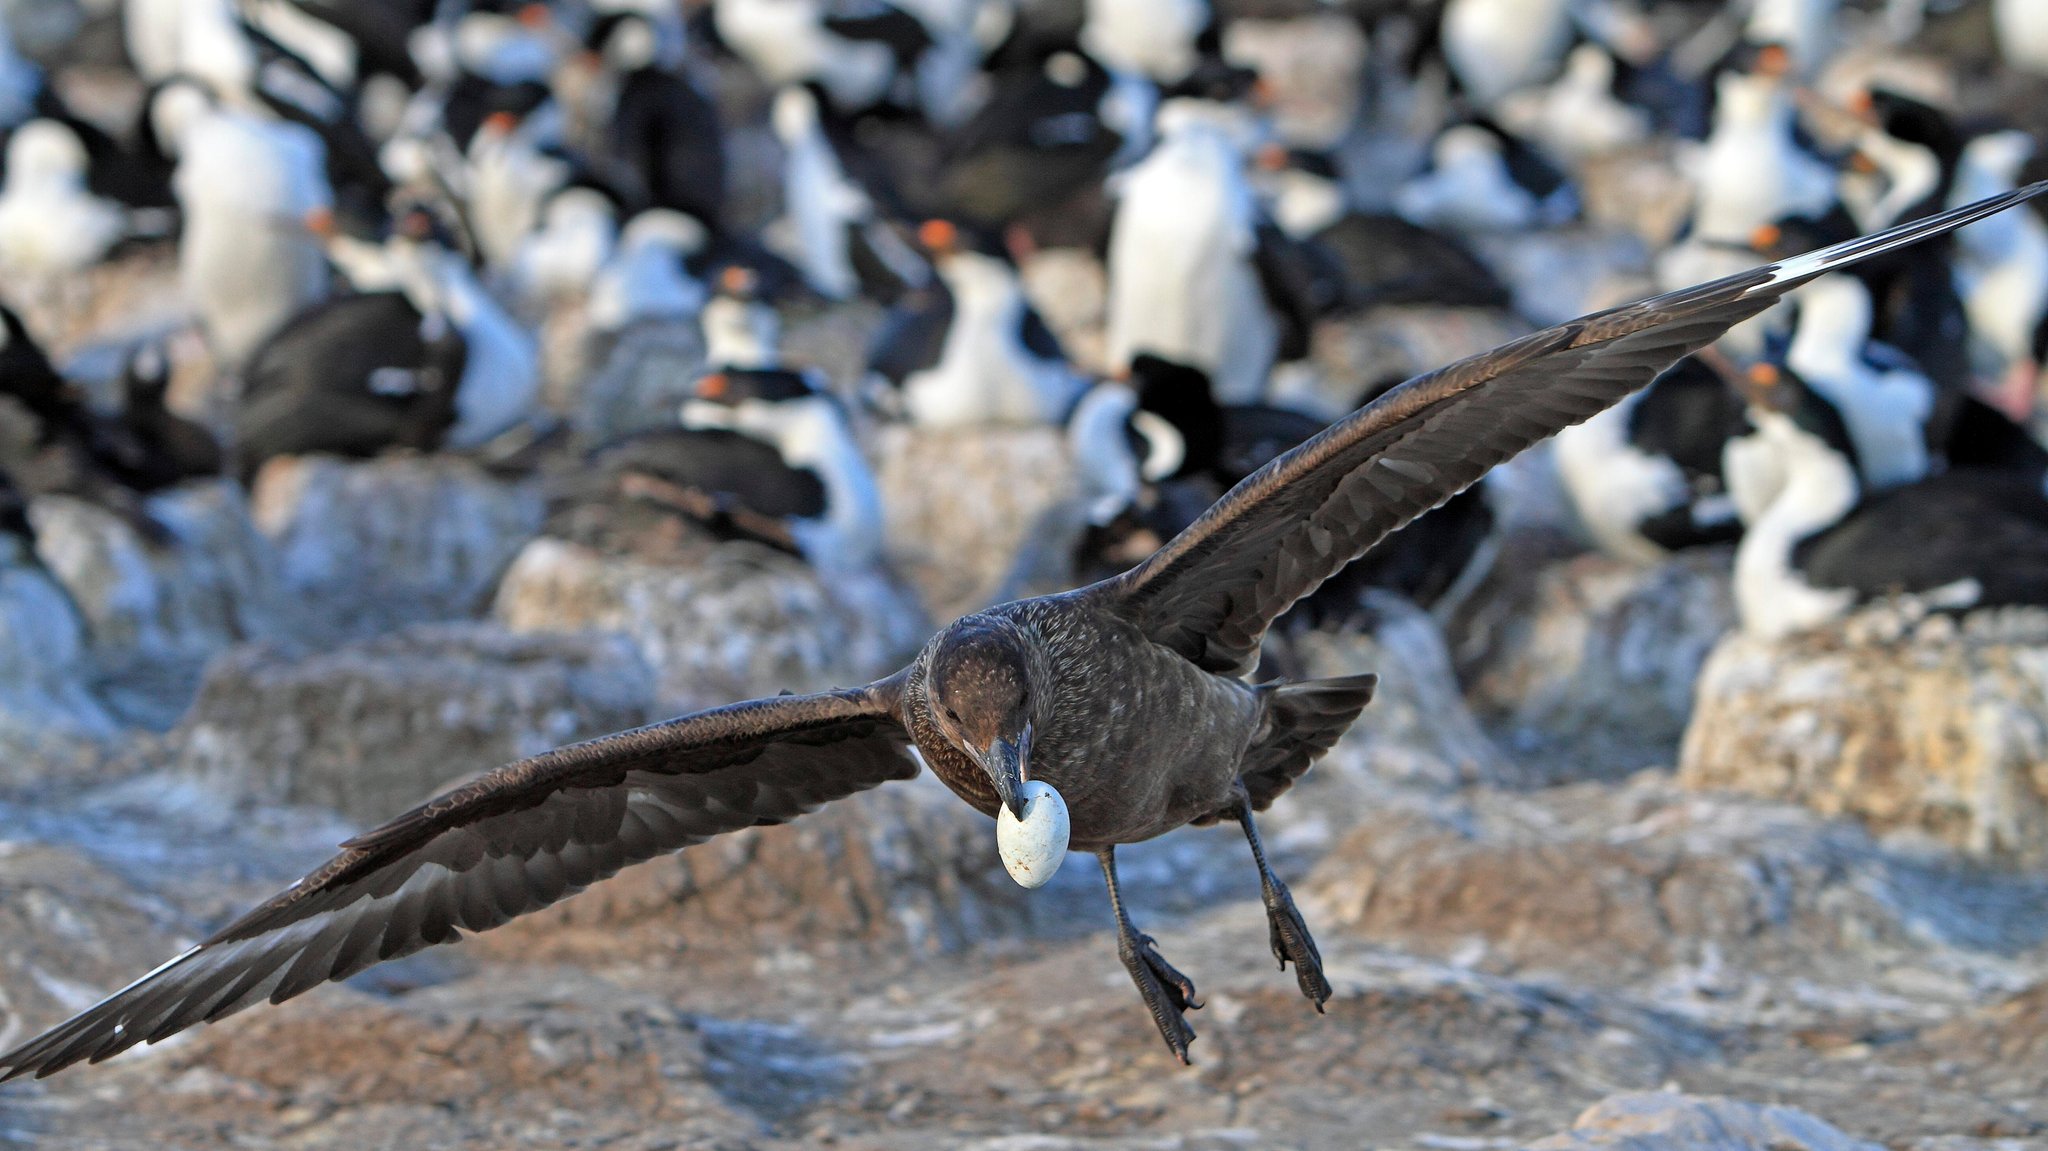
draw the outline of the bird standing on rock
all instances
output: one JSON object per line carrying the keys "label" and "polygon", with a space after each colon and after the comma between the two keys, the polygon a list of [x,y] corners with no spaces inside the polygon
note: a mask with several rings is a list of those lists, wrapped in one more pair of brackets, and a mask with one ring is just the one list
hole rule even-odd
{"label": "bird standing on rock", "polygon": [[92,1008],[0,1057],[0,1079],[45,1074],[161,1038],[267,998],[273,1001],[548,905],[631,864],[749,826],[783,822],[828,801],[917,773],[920,759],[971,807],[1000,819],[1012,863],[1057,862],[1061,838],[1101,859],[1117,924],[1119,953],[1172,1053],[1187,1059],[1196,989],[1132,923],[1119,889],[1114,850],[1184,826],[1233,819],[1245,829],[1260,875],[1274,953],[1318,1009],[1331,993],[1313,939],[1265,856],[1253,818],[1330,749],[1371,698],[1375,676],[1257,684],[1246,681],[1273,620],[1390,533],[1542,439],[1611,405],[1797,286],[1836,268],[1951,230],[2048,191],[2047,182],[1871,237],[1558,325],[1406,382],[1251,475],[1161,550],[1122,575],[1070,592],[1000,604],[944,627],[903,671],[863,687],[737,703],[559,749],[503,767],[347,842],[336,857],[236,922]]}

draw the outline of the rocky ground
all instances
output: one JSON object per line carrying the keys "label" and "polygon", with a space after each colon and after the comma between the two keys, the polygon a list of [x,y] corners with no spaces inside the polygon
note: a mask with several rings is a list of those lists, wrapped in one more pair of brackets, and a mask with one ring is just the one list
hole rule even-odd
{"label": "rocky ground", "polygon": [[[2048,687],[2048,619],[2009,621],[1962,635],[1908,619],[1774,649],[1732,640],[1725,554],[1643,568],[1588,554],[1570,533],[1540,451],[1508,468],[1495,500],[1510,531],[1484,587],[1443,620],[1396,600],[1371,603],[1371,634],[1276,640],[1272,663],[1300,675],[1379,670],[1382,693],[1346,741],[1263,821],[1316,934],[1337,994],[1320,1017],[1272,964],[1249,853],[1234,830],[1184,830],[1122,856],[1135,916],[1202,991],[1192,1069],[1172,1062],[1119,964],[1096,864],[1075,857],[1049,887],[1026,894],[997,865],[991,827],[927,777],[648,864],[519,923],[48,1081],[0,1086],[0,1149],[844,1148],[1098,1151],[1352,1148],[1775,1151],[2048,1151]],[[0,1048],[89,1005],[322,861],[340,840],[464,775],[560,742],[742,694],[854,681],[892,669],[933,625],[1000,592],[1059,579],[1009,560],[1060,507],[1058,437],[1040,433],[934,442],[892,430],[871,439],[888,507],[888,573],[826,583],[780,552],[618,536],[550,506],[546,486],[461,460],[279,461],[249,492],[195,488],[151,508],[182,546],[151,548],[111,516],[57,502],[37,510],[72,607],[25,568],[0,576]],[[1668,156],[1619,157],[1587,224],[1498,253],[1533,318],[1572,314],[1637,289],[1673,218]],[[1286,383],[1294,403],[1342,411],[1360,383],[1430,367],[1527,330],[1501,315],[1399,307],[1318,333],[1315,367]],[[90,362],[109,313],[141,328],[180,322],[165,253],[145,251],[90,285],[90,304],[34,313],[73,365]],[[558,403],[585,430],[623,427],[695,352],[689,339],[636,338],[629,361]],[[1100,349],[1100,272],[1079,253],[1053,251],[1027,272],[1071,350]],[[847,383],[878,314],[861,304],[792,319],[787,351]],[[204,355],[184,346],[188,410],[206,411]],[[972,531],[933,546],[966,507]]]}
{"label": "rocky ground", "polygon": [[[1296,642],[1273,658],[1303,666],[1379,666],[1389,689],[1351,738],[1267,819],[1270,836],[1317,932],[1337,994],[1320,1018],[1270,963],[1254,874],[1234,831],[1191,829],[1130,852],[1125,869],[1140,921],[1203,991],[1193,1069],[1173,1064],[1119,967],[1093,861],[1076,857],[1049,888],[1028,895],[1001,875],[987,825],[928,779],[859,797],[793,826],[753,831],[642,867],[520,924],[52,1081],[0,1087],[0,1147],[350,1147],[1344,1148],[1669,1147],[2048,1148],[2048,873],[1964,854],[1910,828],[1886,835],[1782,801],[1684,787],[1669,766],[1567,781],[1525,771],[1493,741],[1514,729],[1463,718],[1446,645],[1425,614],[1388,604],[1375,636]],[[428,626],[287,663],[275,648],[237,647],[215,662],[189,717],[168,735],[46,748],[42,772],[11,774],[0,817],[0,1043],[16,1041],[132,977],[321,859],[331,844],[421,783],[647,709],[657,687],[628,644],[519,635],[473,624]],[[1652,590],[1692,578],[1691,568],[1638,574]]]}
{"label": "rocky ground", "polygon": [[[1780,804],[1686,793],[1655,771],[1627,780],[1529,791],[1387,792],[1352,811],[1330,840],[1294,811],[1280,836],[1338,992],[1320,1019],[1269,964],[1254,882],[1231,833],[1195,830],[1132,855],[1142,920],[1205,993],[1194,1069],[1177,1068],[1159,1045],[1116,961],[1091,866],[1078,858],[1050,891],[1027,896],[1005,886],[977,821],[929,785],[867,798],[805,826],[768,830],[624,877],[527,924],[88,1070],[0,1091],[0,1144],[41,1147],[956,1147],[1515,1147],[1566,1130],[1586,1107],[1645,1109],[1658,1123],[1706,1126],[1655,1146],[1850,1146],[2037,1147],[2048,1090],[2048,877],[1983,869]],[[55,1020],[311,861],[340,829],[331,815],[265,805],[224,817],[195,785],[147,776],[0,810],[20,836],[0,856],[0,954],[11,1035]],[[1628,1095],[1659,1090],[1800,1108],[1812,1130],[1754,1137],[1692,1100]],[[1580,1130],[1545,1145],[1609,1141]]]}

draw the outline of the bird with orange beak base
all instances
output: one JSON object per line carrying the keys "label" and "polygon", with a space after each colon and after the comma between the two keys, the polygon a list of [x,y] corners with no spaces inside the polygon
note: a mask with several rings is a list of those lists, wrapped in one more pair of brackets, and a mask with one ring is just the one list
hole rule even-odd
{"label": "bird with orange beak base", "polygon": [[1021,425],[1059,423],[1070,414],[1088,382],[1070,365],[1059,342],[1027,298],[1017,268],[997,238],[936,218],[921,225],[916,236],[935,273],[930,283],[896,303],[870,351],[871,392],[885,409],[898,410],[913,423],[928,428],[1002,424]]}
{"label": "bird with orange beak base", "polygon": [[500,768],[345,843],[334,858],[245,916],[100,1003],[0,1057],[0,1078],[52,1074],[268,1000],[279,1002],[323,983],[547,906],[629,865],[747,827],[786,821],[827,802],[929,769],[977,811],[1017,819],[1036,867],[1052,851],[1063,806],[1071,845],[1101,859],[1116,917],[1119,954],[1171,1053],[1185,1061],[1195,1034],[1186,1016],[1200,1005],[1195,988],[1132,923],[1117,884],[1116,849],[1188,825],[1234,820],[1244,829],[1260,876],[1273,953],[1318,1009],[1332,991],[1307,926],[1264,854],[1254,819],[1339,740],[1373,695],[1372,674],[1303,682],[1248,682],[1273,620],[1388,535],[1538,441],[1611,405],[1811,278],[1979,220],[2048,190],[2039,183],[1938,217],[1549,328],[1397,386],[1250,476],[1152,556],[1118,576],[1069,592],[1001,604],[942,628],[904,670],[862,687],[739,702],[553,751]]}

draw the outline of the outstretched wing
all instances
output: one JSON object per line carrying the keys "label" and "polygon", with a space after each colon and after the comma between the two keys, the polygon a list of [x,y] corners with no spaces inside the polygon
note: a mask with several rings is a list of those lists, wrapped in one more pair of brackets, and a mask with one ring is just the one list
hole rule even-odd
{"label": "outstretched wing", "polygon": [[744,827],[783,822],[822,804],[919,771],[896,713],[902,675],[863,688],[744,702],[569,746],[499,768],[343,845],[339,855],[230,926],[100,1003],[0,1058],[0,1081],[24,1075],[45,1076],[83,1059],[93,1062],[266,999],[278,1002],[381,962],[492,927],[547,906],[627,866]]}
{"label": "outstretched wing", "polygon": [[1080,591],[1129,619],[1154,640],[1213,672],[1241,675],[1255,667],[1261,638],[1274,619],[1394,530],[1472,484],[1491,468],[1571,424],[1579,423],[1647,384],[1676,362],[1819,275],[1966,225],[2047,191],[2047,181],[1949,212],[1727,278],[1570,321],[1401,384],[1247,478],[1159,551],[1131,570]]}

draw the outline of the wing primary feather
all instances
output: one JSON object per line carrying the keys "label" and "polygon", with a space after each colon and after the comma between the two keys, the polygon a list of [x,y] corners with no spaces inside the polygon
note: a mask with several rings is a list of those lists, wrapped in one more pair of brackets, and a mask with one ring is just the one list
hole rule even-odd
{"label": "wing primary feather", "polygon": [[0,1082],[24,1075],[44,1076],[83,1060],[98,1060],[265,999],[282,1000],[370,965],[490,927],[556,901],[633,862],[756,823],[785,820],[833,800],[919,771],[896,713],[905,673],[863,688],[750,701],[567,747],[490,772],[344,844],[338,856],[193,948],[95,1005],[0,1057]]}
{"label": "wing primary feather", "polygon": [[[1076,592],[1123,616],[1150,638],[1216,673],[1246,674],[1256,666],[1260,641],[1273,620],[1396,529],[1477,481],[1486,471],[1539,441],[1618,402],[1688,355],[1819,275],[1955,229],[2048,191],[2044,182],[1868,237],[1567,322],[1409,380],[1258,469],[1147,560],[1118,576]],[[1335,536],[1328,548],[1319,532]]]}

